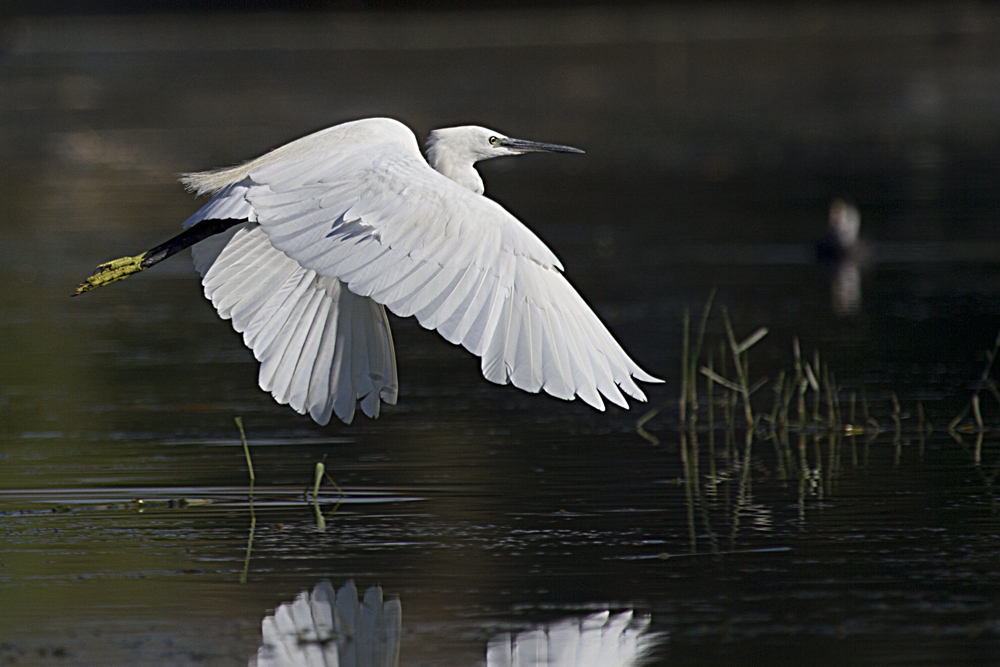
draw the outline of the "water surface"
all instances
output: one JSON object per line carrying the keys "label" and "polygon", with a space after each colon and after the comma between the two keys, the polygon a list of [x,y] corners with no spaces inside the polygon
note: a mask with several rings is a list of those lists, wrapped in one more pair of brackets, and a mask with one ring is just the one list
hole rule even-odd
{"label": "water surface", "polygon": [[[4,27],[0,68],[0,471],[0,660],[16,664],[243,664],[257,651],[262,617],[322,579],[379,586],[402,603],[401,665],[483,665],[490,639],[605,610],[650,615],[656,664],[987,664],[1000,650],[997,402],[983,390],[984,437],[978,447],[970,415],[955,436],[946,427],[969,403],[1000,325],[996,226],[1000,100],[1000,15],[986,6],[767,9],[721,6],[696,9],[378,16],[373,14],[22,19]],[[97,262],[146,249],[168,238],[197,205],[173,180],[180,171],[230,164],[322,126],[368,115],[392,115],[424,135],[431,127],[476,121],[515,136],[581,146],[586,156],[533,156],[483,165],[487,190],[554,247],[574,284],[640,364],[667,381],[649,389],[650,406],[604,412],[484,382],[477,360],[409,320],[392,319],[401,384],[399,404],[377,420],[320,428],[257,390],[254,358],[204,299],[189,260],[179,256],[140,276],[73,300],[67,297]],[[859,417],[862,399],[880,429],[842,438],[816,428],[781,445],[759,434],[748,453],[739,427],[728,436],[720,405],[711,429],[704,403],[695,440],[677,430],[683,308],[697,314],[715,290],[708,340],[713,353],[724,339],[723,306],[741,338],[764,325],[770,334],[751,349],[751,375],[770,380],[754,397],[759,410],[769,411],[771,381],[793,365],[793,341],[835,375],[843,410],[854,393]],[[875,261],[857,269],[855,298],[846,309],[833,298],[836,275],[812,260],[833,197],[847,197],[859,207]],[[252,538],[247,469],[233,417],[243,416],[256,471]],[[325,481],[318,499],[327,527],[321,531],[308,489],[321,460],[346,497]],[[644,426],[660,445],[639,436],[635,422],[650,408],[663,408]]]}

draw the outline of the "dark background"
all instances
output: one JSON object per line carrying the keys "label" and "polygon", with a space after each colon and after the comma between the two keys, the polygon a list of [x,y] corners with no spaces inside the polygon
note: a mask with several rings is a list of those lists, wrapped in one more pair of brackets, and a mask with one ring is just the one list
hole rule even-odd
{"label": "dark background", "polygon": [[[218,11],[220,5],[4,4],[0,44],[0,657],[44,664],[243,664],[258,646],[260,618],[321,578],[380,585],[403,600],[403,664],[474,664],[493,635],[610,607],[652,613],[662,664],[982,664],[998,652],[996,443],[987,432],[976,457],[973,437],[947,435],[947,424],[968,402],[999,328],[1000,10],[988,3],[819,3],[574,6],[497,3],[484,12],[443,5],[348,6],[350,11]],[[515,136],[581,147],[584,156],[531,156],[482,164],[486,191],[531,227],[561,258],[571,281],[640,365],[667,381],[649,388],[649,405],[605,412],[486,383],[473,357],[408,320],[392,319],[401,382],[399,404],[377,420],[319,428],[257,389],[257,364],[227,323],[218,319],[183,254],[129,280],[71,300],[69,293],[101,261],[147,249],[170,237],[199,204],[176,182],[177,173],[237,163],[321,127],[374,114],[399,118],[422,140],[432,128],[472,122]],[[696,453],[676,430],[682,313],[699,309],[714,289],[717,309],[709,325],[710,349],[719,350],[724,305],[740,338],[764,325],[770,333],[752,349],[751,375],[772,381],[792,364],[792,340],[835,372],[842,402],[863,397],[882,430],[873,439],[812,433],[794,446],[795,465],[782,467],[776,443],[760,437],[749,453],[723,429],[702,432]],[[847,312],[831,296],[836,273],[814,259],[835,196],[857,204],[874,259],[860,269],[859,302]],[[334,493],[324,486],[329,528],[321,532],[300,493],[323,458],[350,500],[333,513]],[[258,472],[256,533],[246,586],[239,583],[250,525],[245,464],[232,421],[244,417]],[[648,407],[661,409],[646,426],[662,443],[655,447],[635,432]],[[984,392],[983,416],[992,430],[1000,409]],[[770,383],[754,396],[761,410],[771,409]],[[935,430],[920,437],[918,408]],[[180,507],[183,497],[212,501]]]}

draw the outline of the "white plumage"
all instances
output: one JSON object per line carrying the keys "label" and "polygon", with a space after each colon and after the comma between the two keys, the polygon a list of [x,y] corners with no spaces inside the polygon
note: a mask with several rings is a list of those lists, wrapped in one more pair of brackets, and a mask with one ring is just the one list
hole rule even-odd
{"label": "white plumage", "polygon": [[497,203],[482,196],[482,181],[473,166],[477,160],[532,151],[580,152],[575,149],[512,139],[478,126],[433,131],[428,142],[429,165],[421,155],[413,132],[395,120],[378,118],[341,124],[301,138],[237,167],[187,175],[182,179],[191,190],[215,196],[185,223],[185,228],[210,218],[248,221],[195,245],[194,256],[207,295],[223,318],[230,319],[261,363],[260,385],[279,401],[325,425],[333,414],[350,423],[358,400],[365,415],[377,417],[381,402],[396,403],[397,380],[392,342],[385,308],[402,317],[413,315],[423,325],[482,358],[482,372],[488,380],[566,399],[580,398],[597,409],[604,409],[602,397],[627,408],[623,392],[641,401],[646,398],[634,381],[659,382],[634,363],[561,273],[562,266],[549,247]]}

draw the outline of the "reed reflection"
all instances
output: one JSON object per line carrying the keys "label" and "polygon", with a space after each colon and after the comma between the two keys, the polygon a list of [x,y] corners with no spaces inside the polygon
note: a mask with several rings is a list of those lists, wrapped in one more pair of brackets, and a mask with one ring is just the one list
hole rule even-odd
{"label": "reed reflection", "polygon": [[[697,331],[693,332],[688,311],[684,314],[677,451],[683,474],[690,554],[722,554],[737,551],[740,536],[773,531],[775,509],[754,499],[754,479],[769,479],[796,491],[797,524],[805,526],[809,505],[820,507],[837,492],[838,485],[849,470],[868,470],[876,445],[895,474],[915,445],[917,461],[923,461],[928,439],[934,429],[921,401],[908,408],[894,392],[883,393],[874,409],[863,391],[845,391],[816,349],[810,359],[803,355],[798,339],[793,339],[793,365],[778,371],[775,380],[751,376],[749,352],[768,332],[763,327],[741,340],[736,336],[725,308],[720,309],[725,338],[717,347],[705,339],[712,312],[713,293],[707,301]],[[984,416],[981,395],[990,395],[1000,409],[1000,387],[992,377],[993,364],[1000,353],[1000,332],[991,349],[984,352],[988,361],[966,406],[946,428],[953,440],[964,449],[991,501],[991,512],[999,509],[995,489],[1000,473],[1000,457],[988,457],[984,434],[998,430]],[[648,427],[651,419],[664,410],[665,406],[649,411],[638,423],[639,434],[656,445],[661,441]],[[761,450],[757,441],[770,443]],[[771,392],[759,391],[770,384]]]}

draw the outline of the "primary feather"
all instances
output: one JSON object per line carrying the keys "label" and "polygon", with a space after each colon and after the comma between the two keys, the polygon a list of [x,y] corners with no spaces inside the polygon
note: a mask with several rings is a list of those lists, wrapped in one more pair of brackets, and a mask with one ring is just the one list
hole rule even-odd
{"label": "primary feather", "polygon": [[392,119],[369,119],[338,125],[299,139],[240,166],[183,176],[183,182],[198,193],[214,193],[214,197],[184,224],[217,218],[246,219],[248,223],[195,246],[195,260],[208,296],[224,318],[229,318],[262,363],[259,383],[277,399],[325,424],[332,412],[349,423],[358,399],[366,415],[377,416],[380,401],[395,403],[397,390],[395,362],[385,308],[402,317],[414,315],[421,324],[482,358],[483,376],[494,382],[568,399],[578,396],[599,410],[605,406],[601,397],[627,408],[622,391],[639,400],[646,398],[634,381],[659,382],[634,363],[562,274],[560,261],[536,235],[494,201],[481,196],[481,182],[466,178],[475,161],[493,156],[488,147],[497,146],[497,155],[518,154],[528,142],[513,141],[483,128],[453,128],[435,131],[430,140],[432,161],[456,180],[434,170],[421,155],[413,133]]}

